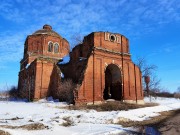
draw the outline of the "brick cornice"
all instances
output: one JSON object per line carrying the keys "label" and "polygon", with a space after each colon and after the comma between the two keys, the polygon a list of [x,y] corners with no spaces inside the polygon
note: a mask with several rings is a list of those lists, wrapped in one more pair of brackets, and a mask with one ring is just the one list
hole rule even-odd
{"label": "brick cornice", "polygon": [[121,55],[131,56],[131,54],[129,53],[118,52],[113,50],[113,51],[105,48],[99,47],[95,47],[94,45],[94,50],[98,50],[106,53],[108,52],[109,53]]}

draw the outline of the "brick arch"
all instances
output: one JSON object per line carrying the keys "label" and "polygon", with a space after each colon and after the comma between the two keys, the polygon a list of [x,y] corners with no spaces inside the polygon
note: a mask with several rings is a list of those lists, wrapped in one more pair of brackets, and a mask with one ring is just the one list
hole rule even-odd
{"label": "brick arch", "polygon": [[60,47],[58,42],[54,42],[56,43],[53,43],[53,47],[54,53],[59,53],[59,51]]}
{"label": "brick arch", "polygon": [[104,78],[105,86],[103,94],[103,98],[106,100],[109,99],[122,100],[123,95],[122,90],[122,82],[123,80],[122,75],[122,71],[121,66],[118,66],[120,65],[113,63],[109,63],[111,64],[106,64],[104,74]]}
{"label": "brick arch", "polygon": [[105,72],[107,67],[109,66],[107,65],[113,64],[119,67],[121,73],[122,75],[122,69],[121,65],[117,64],[118,63],[114,63],[112,62],[107,64],[105,61],[104,72]]}
{"label": "brick arch", "polygon": [[53,43],[54,42],[50,41],[49,40],[48,45],[47,51],[49,52],[53,52]]}

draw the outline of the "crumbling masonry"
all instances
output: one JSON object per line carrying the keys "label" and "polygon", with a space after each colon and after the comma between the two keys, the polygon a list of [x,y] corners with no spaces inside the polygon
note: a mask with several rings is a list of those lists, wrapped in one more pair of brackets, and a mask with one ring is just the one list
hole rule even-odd
{"label": "crumbling masonry", "polygon": [[[80,44],[73,48],[72,52],[70,52],[69,45],[68,41],[60,36],[59,34],[52,30],[52,27],[48,25],[44,25],[42,29],[37,31],[31,35],[27,36],[24,46],[24,56],[20,63],[19,82],[18,87],[20,91],[24,97],[32,99],[38,99],[43,98],[49,96],[54,96],[59,84],[62,79],[70,79],[79,86],[77,91],[74,93],[74,103],[94,103],[99,102],[110,99],[118,100],[127,102],[132,103],[143,103],[142,78],[140,69],[133,63],[131,59],[131,55],[129,51],[129,43],[128,39],[124,36],[120,34],[116,33],[104,32],[94,32],[84,37],[82,45]],[[63,62],[65,56],[67,57],[68,54],[71,60],[67,63]]]}

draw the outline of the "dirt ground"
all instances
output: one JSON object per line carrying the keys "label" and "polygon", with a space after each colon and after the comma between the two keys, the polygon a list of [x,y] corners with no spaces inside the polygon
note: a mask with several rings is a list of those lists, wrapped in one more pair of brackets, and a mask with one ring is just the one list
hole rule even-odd
{"label": "dirt ground", "polygon": [[[29,130],[41,130],[46,128],[47,130],[48,128],[48,126],[46,126],[40,123],[32,123],[34,124],[29,124],[21,126],[16,126],[2,125],[0,127],[10,129],[18,129],[19,128]],[[0,135],[9,135],[11,134],[2,130],[0,130]]]}
{"label": "dirt ground", "polygon": [[180,110],[172,110],[174,111],[170,111],[160,112],[161,115],[160,116],[152,117],[151,119],[142,121],[136,121],[122,120],[117,123],[125,127],[133,127],[148,126],[156,126],[162,122],[163,122],[168,119],[173,117],[180,113]]}
{"label": "dirt ground", "polygon": [[180,135],[180,113],[179,113],[174,116],[169,118],[164,121],[157,124],[158,129],[161,134],[164,135]]}
{"label": "dirt ground", "polygon": [[[119,121],[119,123],[117,124],[123,125],[125,127],[134,127],[138,129],[139,130],[138,133],[133,133],[136,134],[149,134],[144,132],[148,131],[146,130],[147,126],[148,128],[150,127],[154,134],[156,131],[155,132],[156,128],[160,133],[158,134],[167,135],[180,135],[180,109],[178,110],[163,112],[159,113],[162,115],[154,117],[149,120],[141,121]],[[151,128],[152,127],[154,128]]]}

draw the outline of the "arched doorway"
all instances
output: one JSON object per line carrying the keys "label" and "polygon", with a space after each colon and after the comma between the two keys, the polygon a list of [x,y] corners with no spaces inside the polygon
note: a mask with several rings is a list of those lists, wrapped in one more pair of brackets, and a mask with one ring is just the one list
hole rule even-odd
{"label": "arched doorway", "polygon": [[114,64],[109,64],[111,65],[108,65],[105,71],[105,83],[104,96],[103,96],[105,100],[109,99],[122,100],[122,85],[121,72],[118,66]]}

